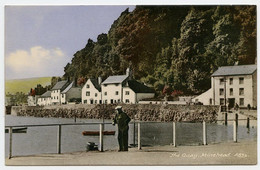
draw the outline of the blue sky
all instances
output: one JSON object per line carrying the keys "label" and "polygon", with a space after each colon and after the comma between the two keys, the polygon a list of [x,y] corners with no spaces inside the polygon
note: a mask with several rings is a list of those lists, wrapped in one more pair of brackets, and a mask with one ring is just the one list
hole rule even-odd
{"label": "blue sky", "polygon": [[131,12],[136,6],[6,6],[5,9],[5,73],[6,79],[16,79],[33,77],[54,76],[63,76],[63,67],[69,62],[70,62],[75,52],[85,47],[88,39],[90,38],[96,41],[97,36],[102,33],[107,33],[113,23],[127,7],[129,7]]}

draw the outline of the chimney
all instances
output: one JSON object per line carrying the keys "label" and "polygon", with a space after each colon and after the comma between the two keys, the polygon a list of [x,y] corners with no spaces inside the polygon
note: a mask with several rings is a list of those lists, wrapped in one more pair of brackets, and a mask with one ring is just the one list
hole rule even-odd
{"label": "chimney", "polygon": [[98,80],[98,84],[100,85],[102,83],[102,79],[99,75]]}
{"label": "chimney", "polygon": [[126,70],[126,74],[129,78],[130,81],[132,78],[132,72],[130,68],[128,67]]}

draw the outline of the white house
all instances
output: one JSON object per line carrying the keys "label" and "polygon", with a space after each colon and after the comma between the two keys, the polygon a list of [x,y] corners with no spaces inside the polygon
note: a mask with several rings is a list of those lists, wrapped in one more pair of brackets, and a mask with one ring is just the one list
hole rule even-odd
{"label": "white house", "polygon": [[257,107],[257,65],[239,65],[237,66],[227,66],[219,67],[217,71],[214,72],[211,77],[211,90],[206,92],[203,94],[195,98],[196,99],[204,104],[221,105],[226,105],[232,107],[237,103],[241,107],[247,107],[248,103],[252,107]]}
{"label": "white house", "polygon": [[132,76],[129,67],[126,71],[126,75],[109,76],[103,83],[101,83],[102,98],[102,102],[106,104],[121,103],[138,103],[140,100],[149,98],[153,98],[155,94],[154,91],[145,85],[137,81],[132,79]]}
{"label": "white house", "polygon": [[37,101],[37,105],[42,106],[52,105],[51,104],[51,91],[47,91],[39,97]]}
{"label": "white house", "polygon": [[118,75],[116,76],[109,76],[105,81],[101,83],[102,98],[102,102],[105,104],[108,104],[119,103],[123,102],[123,85],[124,87],[128,78],[128,75]]}
{"label": "white house", "polygon": [[87,81],[82,88],[82,92],[81,90],[82,96],[81,94],[82,99],[82,103],[89,104],[101,104],[102,102],[101,84],[102,80],[100,76],[98,79],[99,80],[91,78],[87,80]]}
{"label": "white house", "polygon": [[73,87],[74,83],[75,82],[71,82],[61,93],[61,104],[74,103],[81,102],[81,88],[79,87]]}
{"label": "white house", "polygon": [[155,94],[154,90],[139,82],[135,80],[127,80],[123,88],[123,100],[121,100],[125,103],[137,103],[141,100],[144,99],[153,98]]}
{"label": "white house", "polygon": [[53,105],[60,104],[61,104],[61,92],[70,84],[69,82],[65,80],[66,81],[61,81],[57,82],[53,88],[51,90],[51,101]]}
{"label": "white house", "polygon": [[27,98],[27,102],[28,106],[36,106],[37,105],[37,101],[39,97],[39,95],[31,96],[29,95]]}

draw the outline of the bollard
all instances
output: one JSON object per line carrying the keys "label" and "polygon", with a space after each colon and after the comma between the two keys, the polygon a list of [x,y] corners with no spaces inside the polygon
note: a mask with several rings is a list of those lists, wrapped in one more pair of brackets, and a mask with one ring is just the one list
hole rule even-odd
{"label": "bollard", "polygon": [[173,122],[173,146],[176,147],[177,147],[176,140],[176,124],[177,123]]}
{"label": "bollard", "polygon": [[207,122],[203,121],[203,145],[207,145],[207,134],[206,123]]}
{"label": "bollard", "polygon": [[59,155],[61,152],[61,125],[58,125],[57,139],[57,151]]}
{"label": "bollard", "polygon": [[247,117],[247,124],[246,126],[249,130],[250,126],[250,119],[251,118]]}
{"label": "bollard", "polygon": [[237,142],[237,122],[238,121],[234,120],[233,125],[233,141],[236,142]]}
{"label": "bollard", "polygon": [[100,125],[100,146],[99,151],[102,152],[103,152],[103,133],[104,125],[102,122]]}
{"label": "bollard", "polygon": [[226,111],[225,116],[225,125],[227,125],[227,122],[228,116]]}
{"label": "bollard", "polygon": [[140,140],[141,136],[141,131],[140,122],[138,122],[138,150],[141,150],[141,138]]}
{"label": "bollard", "polygon": [[10,127],[9,130],[9,159],[11,159],[12,155],[12,127]]}

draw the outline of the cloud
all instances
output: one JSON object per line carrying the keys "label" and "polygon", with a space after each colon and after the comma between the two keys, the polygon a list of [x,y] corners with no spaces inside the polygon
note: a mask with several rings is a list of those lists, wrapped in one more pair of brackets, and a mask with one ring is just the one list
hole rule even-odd
{"label": "cloud", "polygon": [[64,52],[60,49],[59,48],[51,49],[46,49],[40,46],[35,46],[28,50],[29,51],[23,50],[18,50],[14,52],[9,54],[6,59],[6,74],[7,74],[9,78],[13,78],[38,77],[47,76],[62,75],[63,73],[63,68],[67,62],[66,59]]}

